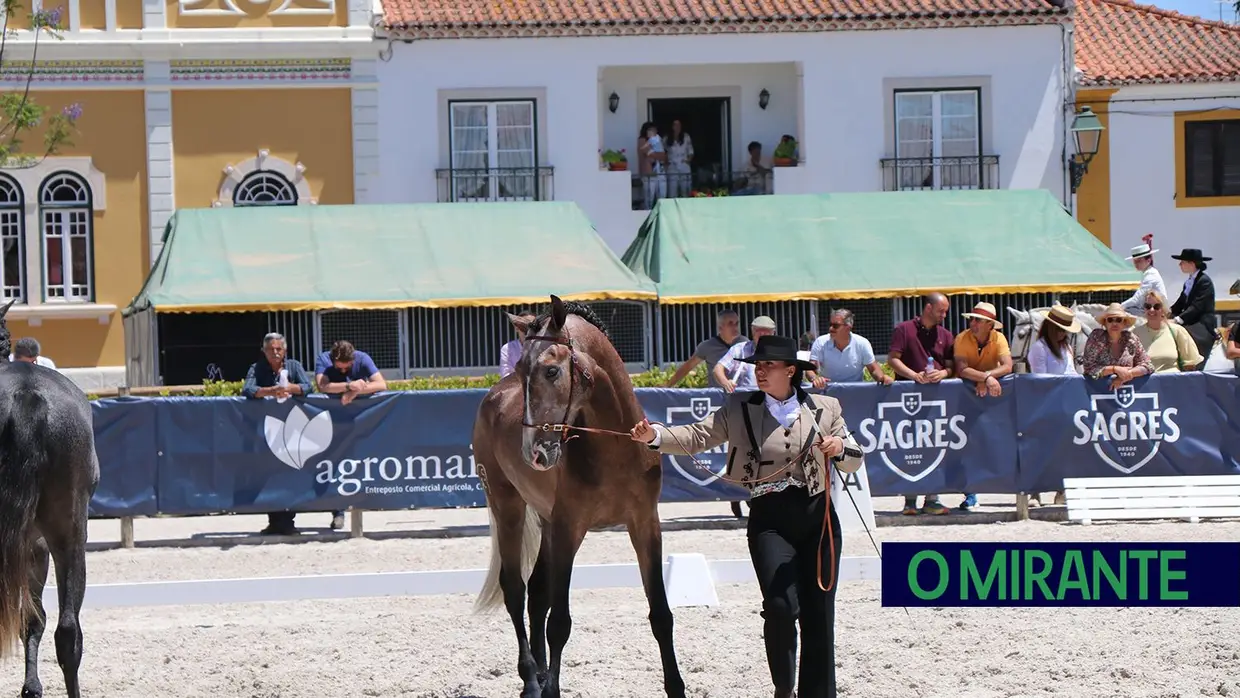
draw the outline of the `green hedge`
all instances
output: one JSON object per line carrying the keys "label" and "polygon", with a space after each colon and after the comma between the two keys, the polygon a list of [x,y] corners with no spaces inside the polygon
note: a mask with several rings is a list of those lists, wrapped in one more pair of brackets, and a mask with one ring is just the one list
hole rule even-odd
{"label": "green hedge", "polygon": [[[487,374],[483,376],[439,376],[421,377],[408,380],[389,380],[388,385],[390,390],[414,391],[489,388],[501,380],[499,374]],[[176,394],[196,397],[237,396],[241,395],[242,381],[207,381],[203,388]],[[676,371],[676,364],[663,368],[655,368],[632,376],[634,387],[663,387]],[[707,388],[705,364],[700,364],[675,387],[682,388]],[[882,368],[889,376],[895,373],[885,363]],[[173,394],[168,390],[160,390],[159,396],[167,397]],[[88,394],[90,400],[100,399],[98,395]],[[872,380],[867,369],[864,380]]]}

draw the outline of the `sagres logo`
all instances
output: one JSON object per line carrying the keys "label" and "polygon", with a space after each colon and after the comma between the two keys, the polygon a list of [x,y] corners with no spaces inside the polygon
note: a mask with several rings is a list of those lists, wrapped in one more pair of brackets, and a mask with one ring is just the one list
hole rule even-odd
{"label": "sagres logo", "polygon": [[949,450],[960,450],[967,445],[967,436],[963,428],[965,417],[961,415],[948,416],[946,400],[923,400],[921,392],[904,393],[899,402],[878,402],[877,407],[877,418],[867,418],[860,421],[858,443],[866,454],[877,452],[883,462],[896,474],[912,483],[922,479],[940,465]]}
{"label": "sagres logo", "polygon": [[[703,486],[707,486],[719,479],[726,469],[726,456],[728,447],[726,442],[715,448],[697,456],[698,461],[709,467],[709,471],[697,467],[689,456],[682,455],[665,454],[684,478]],[[665,422],[670,426],[698,421],[718,410],[707,396],[691,398],[688,406],[671,406],[667,408]],[[681,464],[681,459],[685,460],[685,465]]]}
{"label": "sagres logo", "polygon": [[[456,448],[438,448],[439,454],[397,455],[378,455],[359,453],[337,460],[325,458],[314,464],[317,483],[335,485],[339,495],[412,493],[419,492],[466,492],[481,491],[471,446]],[[268,415],[263,422],[265,439],[275,457],[290,467],[300,470],[314,457],[328,450],[333,440],[333,422],[329,411],[293,405],[284,421]],[[378,450],[398,451],[408,443],[406,432],[398,426],[389,424],[371,433],[367,441],[353,444],[350,449],[373,446]]]}
{"label": "sagres logo", "polygon": [[266,416],[264,422],[264,433],[267,444],[275,456],[283,463],[300,471],[308,459],[325,451],[332,441],[333,435],[333,426],[329,412],[323,411],[316,415],[313,419],[309,419],[299,406],[295,405],[284,422],[273,416]]}
{"label": "sagres logo", "polygon": [[[1175,420],[1178,410],[1174,407],[1160,409],[1158,393],[1138,393],[1132,385],[1124,385],[1112,394],[1091,395],[1091,409],[1077,411],[1072,418],[1078,432],[1072,442],[1079,446],[1092,443],[1095,451],[1104,462],[1124,474],[1131,474],[1149,462],[1158,452],[1161,442],[1175,443],[1182,433]],[[1115,442],[1114,457],[1103,446],[1103,442]]]}

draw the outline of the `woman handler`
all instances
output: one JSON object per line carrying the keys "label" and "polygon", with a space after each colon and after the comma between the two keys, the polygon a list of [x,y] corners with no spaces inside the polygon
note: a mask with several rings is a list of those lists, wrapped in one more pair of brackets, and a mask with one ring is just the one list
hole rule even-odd
{"label": "woman handler", "polygon": [[840,523],[830,497],[829,458],[838,470],[849,473],[859,470],[862,459],[844,455],[845,446],[858,455],[861,451],[849,434],[837,398],[807,394],[801,386],[803,373],[815,365],[797,358],[797,340],[776,335],[759,338],[754,355],[740,360],[754,364],[758,391],[728,394],[723,407],[695,424],[672,427],[653,426],[645,419],[631,430],[631,438],[671,455],[701,453],[727,442],[731,445],[724,479],[750,489],[748,532],[749,549],[763,597],[764,638],[776,698],[792,698],[797,668],[797,619],[802,633],[798,698],[835,698],[834,607],[842,540]]}

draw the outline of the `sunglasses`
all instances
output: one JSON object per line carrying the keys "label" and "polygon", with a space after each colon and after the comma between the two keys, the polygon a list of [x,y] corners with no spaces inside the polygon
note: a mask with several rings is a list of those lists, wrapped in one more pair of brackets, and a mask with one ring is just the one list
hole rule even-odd
{"label": "sunglasses", "polygon": [[829,329],[836,329],[840,327],[845,326],[841,323],[830,323],[829,327],[831,328]]}
{"label": "sunglasses", "polygon": [[1153,304],[1147,303],[1143,306],[1147,310],[1159,310],[1162,308],[1161,304]]}
{"label": "sunglasses", "polygon": [[1110,317],[1112,318],[1107,318],[1106,322],[1109,324],[1122,324],[1126,322],[1124,318]]}

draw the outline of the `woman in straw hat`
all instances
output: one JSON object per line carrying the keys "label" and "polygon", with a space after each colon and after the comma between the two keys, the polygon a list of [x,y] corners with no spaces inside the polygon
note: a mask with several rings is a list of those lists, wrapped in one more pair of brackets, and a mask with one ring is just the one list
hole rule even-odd
{"label": "woman in straw hat", "polygon": [[1153,372],[1153,365],[1143,346],[1131,329],[1137,319],[1126,312],[1119,303],[1112,303],[1096,318],[1102,327],[1092,331],[1083,350],[1082,367],[1085,375],[1095,379],[1112,376],[1111,388],[1116,389],[1137,377],[1148,375]]}
{"label": "woman in straw hat", "polygon": [[1033,374],[1056,375],[1079,375],[1069,335],[1079,333],[1081,328],[1072,311],[1061,305],[1057,304],[1044,313],[1039,313],[1043,320],[1036,338],[1028,353],[1029,372]]}

